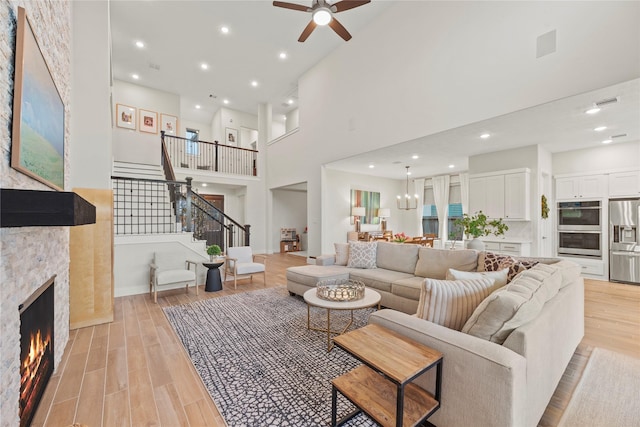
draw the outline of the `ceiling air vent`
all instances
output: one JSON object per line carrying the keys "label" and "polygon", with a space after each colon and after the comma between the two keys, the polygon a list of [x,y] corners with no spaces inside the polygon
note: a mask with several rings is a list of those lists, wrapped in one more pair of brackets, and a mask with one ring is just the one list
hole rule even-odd
{"label": "ceiling air vent", "polygon": [[614,140],[612,139],[622,138],[627,136],[627,134],[619,134],[617,135],[613,135],[609,138],[611,139]]}
{"label": "ceiling air vent", "polygon": [[619,100],[618,96],[613,98],[606,99],[596,102],[596,106],[601,108],[602,107],[611,104],[617,103]]}

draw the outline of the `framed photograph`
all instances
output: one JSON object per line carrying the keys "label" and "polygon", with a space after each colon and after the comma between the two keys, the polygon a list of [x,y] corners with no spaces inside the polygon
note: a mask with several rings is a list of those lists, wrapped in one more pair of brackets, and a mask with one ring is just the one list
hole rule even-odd
{"label": "framed photograph", "polygon": [[166,135],[177,135],[178,133],[177,121],[177,117],[175,116],[162,113],[161,116],[161,130],[165,132]]}
{"label": "framed photograph", "polygon": [[227,145],[238,145],[238,131],[237,129],[229,128],[225,128],[225,140]]}
{"label": "framed photograph", "polygon": [[[376,216],[377,212],[380,207],[380,193],[378,192],[351,189],[351,209],[354,207],[365,207],[365,215],[361,220],[361,224],[379,224],[380,218]],[[351,216],[351,224],[354,224],[353,216]]]}
{"label": "framed photograph", "polygon": [[120,104],[116,104],[116,125],[119,127],[134,130],[136,130],[136,108]]}
{"label": "framed photograph", "polygon": [[26,15],[25,9],[18,7],[16,42],[12,140],[11,153],[11,167],[57,190],[64,190],[65,116],[65,109],[62,99],[43,56]]}
{"label": "framed photograph", "polygon": [[147,110],[139,109],[138,113],[139,117],[139,131],[156,134],[158,133],[158,120],[157,113],[152,111]]}

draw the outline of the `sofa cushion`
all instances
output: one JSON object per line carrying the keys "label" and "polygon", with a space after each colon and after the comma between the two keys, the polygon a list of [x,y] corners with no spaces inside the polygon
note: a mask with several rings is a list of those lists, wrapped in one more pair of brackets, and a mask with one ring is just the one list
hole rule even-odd
{"label": "sofa cushion", "polygon": [[378,268],[383,268],[402,272],[412,274],[414,273],[418,257],[418,251],[421,246],[409,244],[402,244],[378,241],[377,246],[376,264]]}
{"label": "sofa cushion", "polygon": [[539,314],[547,298],[548,292],[543,286],[543,282],[533,277],[521,275],[515,278],[512,282],[488,296],[475,310],[464,326],[462,332],[496,343],[502,344],[513,330],[529,322]]}
{"label": "sofa cushion", "polygon": [[508,278],[508,282],[512,281],[518,274],[538,264],[538,261],[520,260],[510,256],[498,254],[491,252],[481,251],[478,256],[478,271],[497,271],[505,268],[509,268]]}
{"label": "sofa cushion", "polygon": [[476,308],[493,290],[495,283],[493,279],[486,278],[448,281],[426,278],[423,282],[420,298],[416,315],[421,318],[458,331],[463,327]]}
{"label": "sofa cushion", "polygon": [[560,290],[566,286],[571,283],[580,276],[582,270],[580,265],[574,262],[566,260],[562,260],[551,265],[556,268],[561,274],[562,279],[560,285]]}
{"label": "sofa cushion", "polygon": [[447,272],[446,280],[480,279],[485,278],[493,279],[495,282],[494,290],[504,286],[507,284],[509,269],[505,268],[501,270],[495,271],[469,272],[465,271],[461,271],[450,268]]}
{"label": "sofa cushion", "polygon": [[366,286],[378,290],[389,292],[391,292],[391,284],[399,280],[413,277],[409,274],[391,270],[376,268],[378,269],[355,269],[351,270],[350,277],[352,279],[360,280],[365,283]]}
{"label": "sofa cushion", "polygon": [[552,265],[538,264],[522,273],[521,276],[525,278],[531,278],[536,280],[542,282],[542,287],[546,294],[545,298],[545,302],[554,297],[559,291],[562,280],[562,274],[558,268]]}
{"label": "sofa cushion", "polygon": [[426,278],[415,276],[412,277],[403,279],[392,282],[391,287],[391,291],[394,295],[417,301],[419,300],[422,287],[422,284]]}
{"label": "sofa cushion", "polygon": [[308,286],[315,287],[318,281],[330,279],[348,279],[349,275],[350,269],[342,266],[329,266],[307,265],[291,267],[287,268],[286,276],[288,280]]}
{"label": "sofa cushion", "polygon": [[376,256],[377,242],[363,242],[349,241],[349,253],[347,267],[352,268],[373,269],[377,268],[376,263]]}
{"label": "sofa cushion", "polygon": [[349,243],[334,243],[335,253],[335,265],[342,266],[346,266],[348,262],[349,250]]}
{"label": "sofa cushion", "polygon": [[452,268],[463,271],[475,271],[477,267],[477,252],[473,250],[456,250],[436,249],[428,248],[419,248],[419,253],[414,274],[417,276],[439,279],[445,279],[448,268]]}

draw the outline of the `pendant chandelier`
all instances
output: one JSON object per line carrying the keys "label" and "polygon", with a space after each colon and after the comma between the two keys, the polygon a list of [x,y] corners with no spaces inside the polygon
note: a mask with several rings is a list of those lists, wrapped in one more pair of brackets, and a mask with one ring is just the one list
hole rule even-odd
{"label": "pendant chandelier", "polygon": [[409,175],[411,174],[409,170],[410,166],[406,166],[407,171],[406,174],[406,191],[404,197],[400,195],[397,196],[397,208],[401,210],[410,210],[417,209],[418,206],[419,196],[417,193],[412,198],[409,194]]}

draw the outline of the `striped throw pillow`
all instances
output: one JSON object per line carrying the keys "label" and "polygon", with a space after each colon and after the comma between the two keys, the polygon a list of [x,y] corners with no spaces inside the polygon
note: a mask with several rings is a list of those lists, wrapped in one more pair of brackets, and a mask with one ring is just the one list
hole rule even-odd
{"label": "striped throw pillow", "polygon": [[457,331],[461,330],[476,308],[494,289],[495,280],[489,278],[456,280],[452,281],[426,278],[423,282],[418,308],[416,315],[421,318]]}

